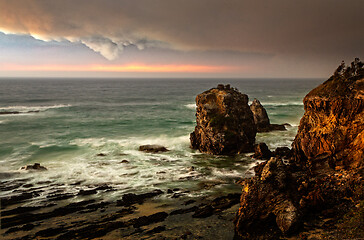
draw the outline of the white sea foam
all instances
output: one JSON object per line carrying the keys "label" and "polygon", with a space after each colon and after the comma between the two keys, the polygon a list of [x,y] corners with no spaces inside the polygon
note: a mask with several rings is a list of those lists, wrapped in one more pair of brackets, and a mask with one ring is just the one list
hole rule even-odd
{"label": "white sea foam", "polygon": [[196,104],[194,103],[190,103],[192,104],[188,104],[184,105],[185,107],[191,109],[195,110],[196,108]]}
{"label": "white sea foam", "polygon": [[40,106],[14,106],[0,107],[0,111],[15,111],[19,112],[24,113],[31,111],[45,111],[49,109],[54,109],[61,108],[70,107],[73,105],[65,104],[56,104],[58,105]]}

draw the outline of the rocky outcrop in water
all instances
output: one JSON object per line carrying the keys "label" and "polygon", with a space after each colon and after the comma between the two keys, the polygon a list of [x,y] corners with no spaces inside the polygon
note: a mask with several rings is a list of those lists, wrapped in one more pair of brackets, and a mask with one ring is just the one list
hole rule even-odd
{"label": "rocky outcrop in water", "polygon": [[296,160],[312,170],[327,168],[357,168],[363,164],[364,154],[364,81],[363,64],[357,59],[351,66],[345,69],[345,65],[340,65],[334,75],[329,79],[306,95],[304,101],[305,113],[300,123],[298,132],[293,144]]}
{"label": "rocky outcrop in water", "polygon": [[143,145],[139,147],[139,151],[142,151],[150,153],[166,152],[169,150],[163,146],[159,145]]}
{"label": "rocky outcrop in water", "polygon": [[251,152],[254,148],[256,132],[256,126],[254,123],[253,115],[248,104],[248,96],[227,85],[220,84],[217,88],[213,88],[200,94],[196,98],[197,111],[196,114],[196,121],[197,125],[194,131],[190,135],[191,147],[205,153],[221,155],[227,155],[246,152]]}
{"label": "rocky outcrop in water", "polygon": [[40,163],[35,163],[32,165],[28,165],[21,167],[21,170],[37,170],[42,171],[47,170],[47,168],[43,166],[40,165]]}
{"label": "rocky outcrop in water", "polygon": [[253,114],[255,125],[256,123],[257,128],[257,132],[265,132],[274,131],[279,130],[277,131],[282,131],[286,130],[284,124],[271,124],[267,113],[265,108],[263,106],[258,99],[254,99],[254,100],[250,106],[250,108]]}
{"label": "rocky outcrop in water", "polygon": [[304,99],[305,114],[301,120],[298,132],[293,144],[293,151],[286,149],[277,149],[273,154],[289,157],[293,152],[293,156],[288,164],[284,164],[280,159],[272,158],[254,168],[256,176],[242,181],[243,192],[240,207],[235,220],[236,239],[278,239],[285,235],[294,239],[308,239],[315,235],[315,239],[348,239],[359,238],[363,236],[364,224],[362,220],[364,212],[364,170],[363,166],[364,158],[364,72],[362,63],[357,59],[348,67],[342,64],[330,79],[310,92]]}

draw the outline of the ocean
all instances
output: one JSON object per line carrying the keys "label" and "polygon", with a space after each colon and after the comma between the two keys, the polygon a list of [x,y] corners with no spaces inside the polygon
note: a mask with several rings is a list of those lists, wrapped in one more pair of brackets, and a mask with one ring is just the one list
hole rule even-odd
{"label": "ocean", "polygon": [[[218,194],[234,191],[240,187],[235,184],[237,180],[254,175],[252,168],[258,161],[245,154],[232,157],[207,155],[189,148],[189,134],[193,131],[195,124],[195,98],[197,94],[214,87],[219,83],[230,84],[249,96],[250,102],[257,98],[267,110],[271,123],[287,123],[291,125],[287,130],[258,134],[256,140],[267,144],[271,150],[281,146],[290,146],[295,136],[300,119],[304,112],[302,99],[312,89],[321,83],[324,79],[0,79],[0,112],[20,112],[16,114],[0,114],[0,182],[27,178],[27,183],[33,186],[61,186],[65,192],[76,193],[81,189],[86,189],[106,184],[115,190],[103,193],[101,198],[114,200],[126,193],[141,193],[156,189],[164,191],[177,188],[186,190],[191,197],[206,194]],[[138,151],[138,147],[145,144],[158,144],[164,146],[171,151],[153,154]],[[47,171],[31,171],[19,170],[23,165],[39,163],[47,168]],[[55,188],[49,187],[32,200],[29,204],[44,200]],[[13,192],[3,188],[0,196],[11,196]]]}

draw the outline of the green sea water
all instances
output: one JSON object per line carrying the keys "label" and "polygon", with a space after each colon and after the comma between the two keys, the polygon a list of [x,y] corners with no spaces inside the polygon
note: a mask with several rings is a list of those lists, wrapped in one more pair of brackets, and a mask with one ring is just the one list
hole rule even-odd
{"label": "green sea water", "polygon": [[[203,154],[189,148],[189,133],[193,131],[195,124],[195,99],[196,95],[221,83],[230,84],[249,96],[249,100],[259,99],[267,111],[272,123],[287,123],[291,124],[287,131],[257,134],[257,142],[266,142],[272,150],[279,146],[290,146],[295,136],[300,119],[304,112],[302,99],[312,89],[324,80],[322,79],[164,79],[0,79],[0,112],[16,111],[20,114],[0,114],[0,181],[19,178],[28,178],[35,184],[41,181],[51,181],[69,187],[69,191],[73,190],[72,184],[79,182],[84,186],[108,184],[119,190],[112,193],[109,197],[116,197],[126,192],[143,192],[154,188],[166,189],[175,187],[191,189],[191,194],[200,194],[201,183],[219,183],[219,187],[213,191],[225,191],[235,180],[253,175],[251,168],[258,162],[245,155],[233,157],[219,157]],[[138,151],[138,147],[144,144],[161,144],[171,150],[165,153],[151,154]],[[48,168],[47,172],[28,172],[20,170],[21,166],[34,163],[40,163]]]}

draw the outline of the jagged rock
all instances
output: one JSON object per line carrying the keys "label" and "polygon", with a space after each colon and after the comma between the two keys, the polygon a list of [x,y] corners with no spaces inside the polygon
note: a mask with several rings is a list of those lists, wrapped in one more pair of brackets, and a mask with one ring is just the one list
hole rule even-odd
{"label": "jagged rock", "polygon": [[143,145],[139,147],[139,151],[142,151],[151,153],[164,152],[168,151],[168,149],[163,146],[159,145]]}
{"label": "jagged rock", "polygon": [[255,152],[253,156],[251,157],[258,159],[270,159],[271,155],[272,157],[272,153],[269,149],[268,146],[264,143],[260,143],[255,146]]}
{"label": "jagged rock", "polygon": [[254,99],[254,100],[250,106],[250,108],[252,112],[254,117],[254,121],[257,127],[257,131],[260,132],[264,132],[269,131],[270,125],[270,121],[268,117],[268,115],[264,107],[263,107],[258,99]]}
{"label": "jagged rock", "polygon": [[292,151],[290,148],[286,147],[278,147],[274,150],[276,151],[273,151],[272,155],[278,158],[282,158],[289,159],[293,156]]}
{"label": "jagged rock", "polygon": [[254,99],[254,100],[250,106],[250,108],[253,114],[255,125],[256,123],[257,128],[257,132],[261,132],[278,131],[282,131],[286,130],[285,125],[286,124],[270,124],[270,121],[267,113],[265,108],[263,106],[258,99]]}
{"label": "jagged rock", "polygon": [[328,169],[329,167],[338,169],[343,168],[357,168],[363,165],[364,153],[364,75],[363,64],[356,59],[357,63],[353,62],[351,67],[345,68],[341,65],[334,75],[325,82],[314,89],[306,95],[303,101],[304,103],[305,113],[300,122],[299,129],[293,144],[293,148],[296,161],[304,165],[312,170]]}
{"label": "jagged rock", "polygon": [[253,115],[248,104],[248,96],[241,93],[228,85],[226,86],[219,84],[217,88],[213,88],[200,94],[196,98],[197,111],[196,114],[196,121],[197,125],[194,131],[190,135],[191,147],[206,153],[220,155],[229,155],[238,153],[249,152],[253,151],[256,133],[256,127],[254,123]]}
{"label": "jagged rock", "polygon": [[[341,65],[330,79],[310,92],[304,99],[305,114],[301,120],[298,132],[294,141],[292,150],[285,148],[278,148],[273,152],[274,156],[290,158],[292,152],[294,158],[287,165],[277,158],[273,158],[254,167],[255,177],[241,181],[243,189],[240,206],[235,222],[236,239],[279,239],[286,234],[294,234],[294,230],[304,225],[307,232],[317,229],[316,223],[321,219],[330,218],[333,223],[337,223],[341,219],[364,199],[364,168],[363,164],[364,160],[364,73],[363,64],[357,59],[348,67]],[[356,226],[363,226],[362,221],[353,219]],[[300,238],[305,235],[295,235]]]}
{"label": "jagged rock", "polygon": [[299,200],[294,198],[295,194],[287,194],[292,190],[286,186],[291,183],[291,176],[288,169],[280,159],[271,158],[264,166],[260,174],[251,179],[247,179],[242,182],[243,189],[243,193],[241,197],[241,204],[235,221],[237,237],[241,239],[277,239],[281,232],[288,233],[296,228],[300,222],[300,214],[297,206]]}
{"label": "jagged rock", "polygon": [[40,165],[40,163],[35,163],[32,165],[28,165],[21,167],[21,170],[38,170],[42,171],[47,170],[47,168],[43,166]]}

